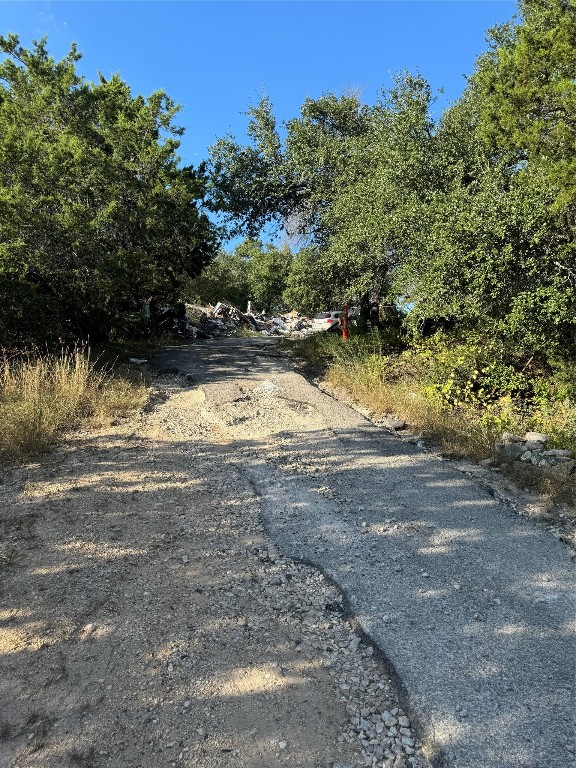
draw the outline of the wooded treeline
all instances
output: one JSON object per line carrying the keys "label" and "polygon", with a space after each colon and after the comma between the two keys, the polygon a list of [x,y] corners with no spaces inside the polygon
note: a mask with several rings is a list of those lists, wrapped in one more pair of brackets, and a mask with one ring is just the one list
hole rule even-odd
{"label": "wooded treeline", "polygon": [[278,128],[270,101],[266,97],[248,110],[250,145],[243,146],[230,136],[217,141],[211,152],[211,206],[225,212],[234,234],[254,238],[272,221],[306,246],[297,251],[287,279],[284,303],[305,311],[336,307],[348,298],[356,301],[375,296],[391,301],[401,297],[414,305],[407,321],[416,327],[425,318],[447,318],[462,332],[504,339],[521,356],[575,356],[576,344],[576,6],[573,0],[521,0],[516,20],[488,32],[489,50],[479,58],[460,99],[435,122],[430,115],[434,97],[424,77],[402,72],[375,105],[364,104],[356,94],[328,95],[304,101],[299,115]]}
{"label": "wooded treeline", "polygon": [[15,35],[0,38],[0,49],[5,55],[0,65],[0,338],[4,347],[22,343],[107,339],[112,334],[133,333],[139,322],[141,301],[151,297],[168,302],[180,298],[183,281],[200,273],[218,251],[217,230],[200,207],[206,183],[201,169],[180,167],[177,152],[181,130],[174,125],[177,108],[166,94],[158,91],[147,98],[132,95],[129,86],[118,76],[92,83],[79,76],[76,65],[80,57],[74,46],[61,62],[50,57],[43,41],[26,50]]}
{"label": "wooded treeline", "polygon": [[[307,312],[338,307],[344,301],[403,300],[413,306],[406,323],[416,328],[426,318],[446,318],[462,333],[502,339],[521,356],[576,357],[576,8],[574,0],[520,0],[517,19],[488,32],[489,50],[479,58],[460,99],[435,121],[431,115],[435,98],[423,76],[402,72],[375,104],[364,104],[357,94],[328,94],[304,101],[299,115],[278,126],[268,98],[249,108],[248,145],[226,136],[213,146],[207,165],[182,167],[177,154],[181,130],[174,125],[177,108],[164,92],[135,97],[120,76],[89,82],[78,74],[75,47],[62,62],[51,59],[43,41],[26,50],[16,36],[0,37],[0,251],[0,336],[4,346],[38,340],[102,338],[134,332],[142,299],[168,303],[194,297],[215,298],[221,284],[238,304],[250,297],[260,309],[294,308]],[[231,256],[218,249],[221,229],[206,216],[206,207],[225,220],[228,235],[248,238]],[[292,249],[263,245],[260,239],[273,223],[286,232]]]}

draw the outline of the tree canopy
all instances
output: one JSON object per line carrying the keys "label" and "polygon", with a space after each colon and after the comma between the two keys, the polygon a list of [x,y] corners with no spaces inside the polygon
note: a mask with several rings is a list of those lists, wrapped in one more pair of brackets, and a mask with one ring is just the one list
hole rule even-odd
{"label": "tree canopy", "polygon": [[306,247],[295,257],[287,282],[286,299],[307,310],[372,296],[394,301],[400,295],[414,307],[408,319],[415,326],[425,318],[449,318],[460,330],[499,335],[527,355],[575,355],[576,297],[576,9],[574,0],[520,0],[517,18],[488,32],[489,50],[478,59],[461,98],[436,121],[430,117],[434,95],[422,76],[401,72],[375,105],[363,104],[355,94],[329,94],[303,102],[299,116],[285,122],[282,141],[269,98],[249,110],[249,145],[243,148],[230,136],[218,142],[212,150],[210,169],[212,202],[228,214],[235,229],[252,235],[274,220],[290,234],[302,237]]}
{"label": "tree canopy", "polygon": [[129,86],[116,75],[109,80],[101,76],[97,83],[87,82],[75,69],[80,56],[74,45],[66,57],[58,62],[49,56],[44,39],[27,51],[16,36],[0,37],[0,49],[5,55],[0,64],[0,333],[5,341],[63,338],[105,338],[113,330],[121,330],[130,311],[137,308],[138,300],[152,295],[167,301],[177,296],[184,277],[198,274],[217,251],[217,231],[200,208],[206,185],[202,169],[180,168],[177,153],[181,130],[173,124],[178,108],[163,91],[146,98],[132,95]]}
{"label": "tree canopy", "polygon": [[[44,40],[25,50],[15,35],[0,38],[0,245],[0,334],[7,343],[30,339],[104,337],[126,326],[139,301],[152,296],[166,303],[187,297],[227,299],[241,305],[250,298],[258,308],[273,312],[283,306],[311,312],[353,300],[365,305],[372,297],[392,302],[401,296],[412,308],[407,321],[417,328],[425,318],[446,318],[463,333],[496,335],[515,347],[520,356],[576,356],[576,0],[520,0],[515,19],[488,32],[488,51],[479,57],[461,97],[436,120],[431,115],[435,97],[424,77],[403,71],[372,105],[353,92],[305,99],[298,114],[279,126],[269,97],[248,108],[248,144],[226,135],[212,147],[208,164],[182,168],[177,153],[182,129],[174,125],[178,108],[164,92],[135,97],[120,76],[89,82],[77,73],[79,54],[74,46],[61,62],[50,57]],[[229,236],[246,238],[231,255],[218,255],[220,230],[208,219],[207,210],[219,215]],[[262,242],[271,225],[284,230],[294,251]]]}
{"label": "tree canopy", "polygon": [[280,248],[269,243],[264,245],[261,241],[247,238],[236,246],[231,253],[222,252],[204,271],[199,277],[190,283],[187,290],[191,298],[215,303],[220,300],[228,301],[244,310],[249,301],[253,303],[255,310],[267,313],[283,310],[285,304],[283,296],[292,264],[293,256],[287,244]]}

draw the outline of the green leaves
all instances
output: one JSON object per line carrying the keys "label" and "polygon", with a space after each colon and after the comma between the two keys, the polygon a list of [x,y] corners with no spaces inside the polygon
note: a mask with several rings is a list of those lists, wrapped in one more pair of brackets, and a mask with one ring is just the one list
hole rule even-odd
{"label": "green leaves", "polygon": [[261,241],[246,240],[235,249],[235,256],[242,258],[245,262],[251,299],[258,310],[270,313],[282,309],[283,305],[282,298],[292,261],[292,254],[287,246],[279,248],[271,244],[262,245]]}
{"label": "green leaves", "polygon": [[268,313],[284,309],[283,294],[293,258],[288,247],[278,248],[271,244],[263,245],[261,241],[246,239],[230,253],[222,252],[199,277],[189,283],[186,288],[188,296],[196,301],[215,303],[221,300],[228,301],[244,311],[249,300],[254,306],[254,310]]}
{"label": "green leaves", "polygon": [[520,5],[522,23],[491,32],[492,50],[479,59],[472,83],[480,95],[480,131],[485,140],[497,151],[514,150],[517,158],[538,166],[544,170],[554,191],[553,210],[568,212],[571,219],[569,236],[573,239],[576,207],[576,5],[573,0],[521,0]]}
{"label": "green leaves", "polygon": [[104,337],[123,323],[122,315],[137,308],[139,299],[153,295],[167,302],[178,296],[184,276],[197,274],[217,250],[217,232],[199,206],[206,187],[202,172],[179,168],[176,151],[181,130],[172,123],[178,109],[164,92],[153,93],[148,99],[132,96],[129,86],[117,76],[91,84],[78,75],[74,66],[80,57],[75,47],[58,63],[48,55],[44,40],[25,50],[14,35],[0,39],[5,58],[0,62],[0,243],[0,296],[18,296],[17,301],[0,304],[0,331],[5,341],[62,337]]}
{"label": "green leaves", "polygon": [[432,93],[424,78],[402,72],[376,105],[364,105],[355,94],[330,95],[305,100],[298,115],[284,124],[285,138],[282,142],[267,98],[249,111],[251,144],[243,148],[230,137],[217,143],[212,152],[211,179],[213,205],[222,207],[236,228],[255,237],[263,225],[273,220],[306,244],[292,262],[284,299],[292,305],[310,312],[350,298],[365,304],[369,297],[403,297],[413,306],[407,322],[417,329],[428,318],[448,318],[460,332],[493,335],[505,340],[520,359],[576,356],[576,8],[574,0],[520,0],[518,18],[489,32],[490,50],[479,58],[463,96],[435,123],[430,116]]}
{"label": "green leaves", "polygon": [[322,237],[322,211],[337,192],[336,177],[346,166],[349,140],[362,134],[365,129],[365,111],[356,97],[336,97],[329,94],[317,100],[307,99],[301,110],[301,116],[285,124],[286,138],[282,144],[269,99],[265,98],[247,111],[249,116],[248,133],[253,143],[243,148],[230,136],[218,140],[211,150],[210,175],[211,209],[224,213],[232,235],[245,234],[254,239],[263,227],[272,222],[278,225],[284,224],[291,234]]}

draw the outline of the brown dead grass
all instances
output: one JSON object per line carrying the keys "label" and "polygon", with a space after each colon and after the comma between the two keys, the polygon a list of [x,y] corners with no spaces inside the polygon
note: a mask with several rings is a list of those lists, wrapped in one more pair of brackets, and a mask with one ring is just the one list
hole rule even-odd
{"label": "brown dead grass", "polygon": [[125,415],[144,404],[149,396],[143,383],[135,383],[116,376],[109,370],[98,369],[88,350],[77,349],[72,351],[63,350],[59,355],[30,355],[16,359],[5,358],[0,361],[0,457],[12,460],[21,460],[47,450],[62,432],[84,420],[94,424],[101,424],[110,419]]}
{"label": "brown dead grass", "polygon": [[[326,377],[331,385],[346,389],[356,401],[369,408],[375,415],[394,414],[406,420],[413,431],[417,432],[437,443],[445,453],[455,457],[465,457],[480,460],[492,456],[493,448],[503,429],[502,419],[488,419],[479,411],[472,409],[441,409],[419,392],[419,387],[410,381],[386,382],[379,371],[355,369],[336,360],[328,369]],[[513,427],[508,418],[503,428]]]}
{"label": "brown dead grass", "polygon": [[[353,399],[376,415],[393,414],[407,421],[411,430],[430,440],[446,455],[456,458],[478,461],[494,457],[494,445],[500,440],[503,431],[511,431],[517,434],[533,429],[547,433],[552,446],[574,448],[573,438],[574,405],[560,403],[546,414],[520,414],[507,403],[497,404],[493,409],[468,407],[456,408],[442,408],[423,394],[418,380],[408,377],[392,381],[387,380],[379,363],[360,358],[357,362],[349,358],[344,360],[335,359],[327,368],[325,377],[329,384],[346,391]],[[576,476],[558,477],[532,466],[526,467],[516,463],[502,468],[505,473],[517,486],[546,495],[557,504],[565,506],[568,514],[576,513]]]}

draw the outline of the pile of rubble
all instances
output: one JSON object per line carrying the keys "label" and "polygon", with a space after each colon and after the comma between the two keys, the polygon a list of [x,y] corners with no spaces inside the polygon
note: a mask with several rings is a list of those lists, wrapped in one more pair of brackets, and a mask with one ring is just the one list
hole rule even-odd
{"label": "pile of rubble", "polygon": [[303,336],[312,332],[312,320],[292,312],[287,315],[268,318],[262,313],[243,312],[233,305],[225,301],[220,301],[214,306],[202,306],[190,304],[186,304],[186,313],[195,338],[203,339],[227,335],[233,335],[242,329],[266,336]]}
{"label": "pile of rubble", "polygon": [[572,451],[565,449],[546,449],[547,435],[539,432],[527,432],[523,437],[519,437],[506,431],[502,437],[502,441],[495,446],[495,459],[502,463],[520,462],[526,465],[532,465],[560,478],[567,478],[575,471],[576,465]]}

